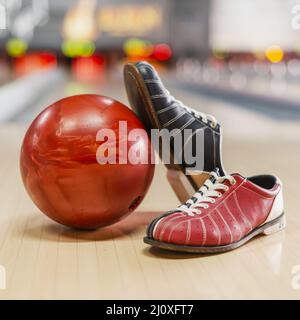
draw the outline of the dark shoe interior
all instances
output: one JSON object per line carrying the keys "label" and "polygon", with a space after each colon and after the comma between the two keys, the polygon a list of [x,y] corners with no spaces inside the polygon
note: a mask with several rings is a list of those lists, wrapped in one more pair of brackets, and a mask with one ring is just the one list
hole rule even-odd
{"label": "dark shoe interior", "polygon": [[272,189],[276,183],[276,177],[271,175],[257,175],[259,176],[254,176],[247,178],[248,180],[261,187],[267,189]]}

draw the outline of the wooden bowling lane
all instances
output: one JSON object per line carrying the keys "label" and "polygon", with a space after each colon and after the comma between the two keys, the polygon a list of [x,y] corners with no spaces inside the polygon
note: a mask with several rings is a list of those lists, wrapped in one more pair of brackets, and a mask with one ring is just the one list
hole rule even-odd
{"label": "wooden bowling lane", "polygon": [[[256,238],[237,250],[223,254],[211,255],[188,255],[171,253],[151,248],[142,242],[147,223],[154,217],[161,212],[177,206],[177,200],[165,178],[166,170],[161,164],[157,166],[154,180],[148,195],[138,210],[126,219],[115,225],[93,232],[73,231],[53,222],[39,212],[26,194],[20,179],[18,164],[20,144],[25,130],[24,126],[14,123],[0,125],[0,180],[0,264],[6,268],[6,290],[0,290],[0,299],[31,299],[35,298],[48,299],[109,299],[186,298],[197,299],[222,298],[229,299],[300,298],[300,291],[292,287],[294,265],[300,265],[300,218],[298,210],[298,169],[300,160],[299,123],[276,120],[233,106],[201,99],[197,96],[180,90],[172,92],[170,87],[171,92],[186,103],[215,115],[223,125],[224,133],[224,162],[229,172],[235,171],[247,175],[268,172],[276,174],[283,180],[285,196],[285,209],[288,222],[287,229],[274,235]],[[125,94],[120,84],[101,88],[101,93],[126,101]]]}

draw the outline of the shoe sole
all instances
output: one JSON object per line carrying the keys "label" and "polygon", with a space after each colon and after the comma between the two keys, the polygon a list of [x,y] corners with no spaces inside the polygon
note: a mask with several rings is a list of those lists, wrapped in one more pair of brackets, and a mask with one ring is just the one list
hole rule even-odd
{"label": "shoe sole", "polygon": [[[124,68],[124,80],[127,93],[128,99],[132,108],[140,117],[149,133],[151,129],[161,129],[159,123],[150,95],[142,77],[137,67],[133,64],[126,64]],[[185,175],[183,167],[174,163],[174,154],[171,150],[170,156],[172,164],[164,164],[167,168],[167,178],[178,199],[179,199],[181,203],[185,202],[197,191],[210,176],[209,172],[205,172],[194,175]],[[161,159],[161,150],[159,150],[159,155]],[[141,105],[145,108],[138,107],[138,105]],[[137,92],[133,89],[137,88]]]}
{"label": "shoe sole", "polygon": [[208,254],[221,253],[233,250],[241,246],[247,242],[254,237],[260,234],[269,235],[279,231],[286,227],[286,218],[283,212],[279,217],[256,228],[244,237],[238,241],[227,245],[219,246],[198,246],[178,245],[170,243],[163,242],[152,239],[148,237],[144,237],[144,242],[155,247],[166,250],[173,251],[189,253],[199,253]]}

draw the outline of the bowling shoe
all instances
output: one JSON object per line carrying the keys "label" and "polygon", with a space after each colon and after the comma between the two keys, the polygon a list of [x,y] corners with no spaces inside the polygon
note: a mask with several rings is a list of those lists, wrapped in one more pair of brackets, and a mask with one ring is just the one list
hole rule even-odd
{"label": "bowling shoe", "polygon": [[211,176],[204,184],[188,201],[172,211],[166,213],[152,221],[148,228],[144,242],[153,246],[169,250],[196,253],[215,253],[228,251],[237,248],[259,234],[269,235],[284,228],[286,223],[283,208],[282,184],[277,177],[270,175],[262,175],[245,178],[239,174],[220,176],[212,171]]}
{"label": "bowling shoe", "polygon": [[[168,169],[167,178],[175,192],[181,203],[186,201],[189,198],[201,187],[211,171],[218,167],[221,174],[226,174],[223,168],[221,147],[222,141],[221,126],[212,115],[205,114],[186,106],[180,101],[173,97],[164,86],[158,74],[152,65],[146,62],[139,62],[134,64],[130,63],[126,64],[124,68],[124,81],[129,102],[133,110],[140,117],[150,135],[151,129],[166,129],[170,131],[175,129],[179,132],[183,132],[184,129],[189,129],[189,136],[185,139],[180,140],[181,148],[174,148],[174,144],[170,143],[171,163],[165,163]],[[201,170],[194,170],[193,165],[188,164],[184,161],[178,164],[174,159],[185,158],[181,155],[188,140],[195,155],[200,153],[194,149],[201,150],[200,154],[202,158]],[[198,141],[196,144],[196,135],[202,134],[201,147]],[[159,152],[160,158],[162,151],[160,147]]]}

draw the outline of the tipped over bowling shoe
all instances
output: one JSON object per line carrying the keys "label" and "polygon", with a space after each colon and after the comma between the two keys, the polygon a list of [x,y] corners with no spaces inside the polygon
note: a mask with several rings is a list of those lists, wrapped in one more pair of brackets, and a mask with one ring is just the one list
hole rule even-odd
{"label": "tipped over bowling shoe", "polygon": [[[218,167],[222,175],[226,174],[223,168],[221,156],[221,149],[222,137],[220,125],[213,116],[202,113],[186,106],[182,102],[177,100],[167,91],[155,69],[148,62],[139,62],[134,64],[130,63],[126,64],[124,68],[124,80],[129,102],[133,110],[141,119],[146,127],[149,134],[151,134],[151,129],[158,129],[161,133],[163,128],[170,132],[175,133],[170,140],[170,163],[166,162],[162,154],[162,148],[159,148],[159,154],[168,169],[167,178],[181,203],[186,201],[189,198],[203,185],[204,181],[208,178],[211,171]],[[183,154],[188,149],[191,154],[203,157],[199,160],[200,166],[196,166],[195,162],[187,161],[186,152],[183,157]],[[179,134],[185,132],[180,135],[179,149],[175,147],[175,141]],[[161,141],[166,138],[163,136]]]}
{"label": "tipped over bowling shoe", "polygon": [[197,192],[185,203],[174,210],[166,213],[152,221],[148,228],[144,242],[153,246],[169,250],[196,253],[212,253],[225,252],[239,247],[257,235],[261,234],[268,235],[283,229],[286,225],[283,204],[282,184],[277,177],[270,175],[262,175],[245,178],[238,174],[219,176],[213,171],[211,176]]}

